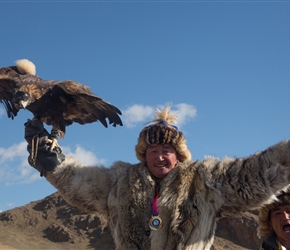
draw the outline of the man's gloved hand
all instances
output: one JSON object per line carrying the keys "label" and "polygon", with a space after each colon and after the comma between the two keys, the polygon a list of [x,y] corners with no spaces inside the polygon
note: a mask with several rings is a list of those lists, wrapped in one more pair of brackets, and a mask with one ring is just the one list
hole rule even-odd
{"label": "man's gloved hand", "polygon": [[24,124],[25,128],[25,134],[24,136],[27,142],[28,142],[27,149],[30,155],[29,154],[28,160],[29,164],[35,168],[39,171],[41,176],[45,176],[46,172],[52,170],[64,160],[65,156],[56,149],[51,151],[50,146],[47,142],[48,137],[49,139],[49,134],[45,128],[44,129],[43,123],[39,120],[33,117],[33,120],[29,120]]}

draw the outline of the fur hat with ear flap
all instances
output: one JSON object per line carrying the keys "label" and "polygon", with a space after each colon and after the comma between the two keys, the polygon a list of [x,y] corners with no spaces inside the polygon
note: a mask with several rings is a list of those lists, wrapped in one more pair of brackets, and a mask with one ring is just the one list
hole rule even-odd
{"label": "fur hat with ear flap", "polygon": [[137,158],[142,162],[146,161],[145,157],[146,151],[149,145],[154,144],[169,144],[174,147],[177,153],[178,159],[182,162],[191,159],[191,154],[187,147],[185,138],[182,132],[175,126],[177,120],[177,116],[171,113],[170,114],[171,103],[167,107],[162,110],[157,109],[155,113],[154,119],[149,123],[154,123],[144,128],[140,133],[139,137],[138,142],[135,148]]}
{"label": "fur hat with ear flap", "polygon": [[270,224],[270,211],[280,205],[290,205],[290,186],[287,187],[287,188],[281,191],[277,194],[275,199],[270,203],[263,205],[259,210],[259,217],[258,215],[259,221],[258,236],[264,239],[269,237],[270,236],[275,232]]}

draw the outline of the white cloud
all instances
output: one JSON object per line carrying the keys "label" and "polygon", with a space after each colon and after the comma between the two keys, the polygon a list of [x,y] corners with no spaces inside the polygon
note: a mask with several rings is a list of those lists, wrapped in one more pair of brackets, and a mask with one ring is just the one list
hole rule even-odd
{"label": "white cloud", "polygon": [[153,116],[152,114],[153,114],[155,110],[154,108],[147,105],[146,106],[142,105],[135,104],[124,111],[123,112],[122,118],[124,125],[130,128],[136,126],[136,124],[140,123],[141,122],[147,122],[151,120]]}
{"label": "white cloud", "polygon": [[1,166],[0,175],[0,181],[3,182],[7,186],[22,183],[28,183],[32,182],[31,177],[35,170],[30,167],[27,161],[28,153],[26,147],[27,145],[26,140],[17,144],[15,144],[7,148],[0,148],[0,162]]}
{"label": "white cloud", "polygon": [[87,150],[82,147],[78,145],[77,145],[75,149],[75,151],[73,151],[69,148],[68,147],[64,147],[62,148],[65,155],[70,155],[74,157],[77,160],[87,165],[105,164],[106,160],[97,158],[97,157],[94,152]]}
{"label": "white cloud", "polygon": [[11,202],[4,204],[8,207],[12,207],[16,204],[14,202]]}
{"label": "white cloud", "polygon": [[27,149],[26,151],[27,142],[25,141],[22,142],[18,144],[15,144],[6,149],[4,148],[0,148],[0,164],[1,164],[8,161],[12,161],[16,159],[21,159],[27,156]]}
{"label": "white cloud", "polygon": [[[140,105],[136,104],[127,109],[127,110],[123,111],[123,118],[122,118],[124,125],[130,128],[131,128],[142,122],[143,124],[149,122],[153,119],[154,112],[158,109],[163,109],[163,108],[168,105],[158,105],[157,107],[153,107],[146,105]],[[190,105],[185,103],[182,103],[174,105],[171,108],[171,112],[177,115],[178,120],[177,121],[177,125],[180,127],[185,124],[188,120],[192,119],[196,116],[197,112],[197,109],[192,105]]]}
{"label": "white cloud", "polygon": [[194,106],[184,103],[179,103],[181,104],[174,105],[171,109],[172,113],[176,114],[177,116],[177,125],[179,128],[187,122],[188,120],[193,119],[195,118],[197,114],[197,110]]}
{"label": "white cloud", "polygon": [[[32,183],[41,179],[40,174],[37,170],[34,169],[30,166],[28,166],[29,170],[28,170],[26,175],[24,176],[26,177],[21,179],[23,180],[18,181],[18,184],[28,184]],[[13,184],[15,184],[14,182]]]}
{"label": "white cloud", "polygon": [[15,205],[15,203],[13,202],[9,202],[1,206],[4,206],[6,208],[4,210],[0,209],[0,213],[4,212],[5,211],[14,207]]}

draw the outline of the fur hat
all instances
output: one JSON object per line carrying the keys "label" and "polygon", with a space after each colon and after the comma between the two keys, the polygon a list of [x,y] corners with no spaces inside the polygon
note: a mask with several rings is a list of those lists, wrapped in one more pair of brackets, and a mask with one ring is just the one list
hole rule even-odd
{"label": "fur hat", "polygon": [[276,207],[280,205],[286,205],[290,204],[290,186],[289,186],[284,190],[280,191],[276,196],[276,197],[271,203],[263,205],[259,210],[259,217],[258,215],[259,221],[258,236],[264,239],[269,237],[270,236],[275,232],[270,224],[270,211]]}
{"label": "fur hat", "polygon": [[157,109],[155,113],[155,119],[151,122],[155,123],[144,128],[140,133],[139,137],[138,142],[135,148],[137,158],[142,162],[146,162],[145,157],[147,147],[151,144],[169,144],[173,146],[177,152],[180,161],[182,162],[191,159],[191,154],[187,147],[185,139],[182,132],[175,126],[172,124],[176,124],[177,116],[169,113],[171,106],[172,105],[168,105],[165,109],[161,110]]}

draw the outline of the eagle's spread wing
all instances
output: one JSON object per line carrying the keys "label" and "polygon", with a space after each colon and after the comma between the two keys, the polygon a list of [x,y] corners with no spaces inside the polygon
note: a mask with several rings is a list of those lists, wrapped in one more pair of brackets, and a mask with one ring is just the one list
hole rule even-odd
{"label": "eagle's spread wing", "polygon": [[17,68],[13,66],[10,67],[2,68],[0,70],[0,101],[4,106],[7,112],[8,117],[13,119],[17,114],[19,110],[15,108],[12,102],[14,90],[21,84],[11,74],[12,71],[13,73],[13,68]]}
{"label": "eagle's spread wing", "polygon": [[54,86],[51,90],[51,94],[59,97],[61,101],[61,105],[63,105],[63,117],[67,125],[71,124],[72,122],[76,122],[80,124],[84,124],[99,121],[106,127],[108,126],[106,119],[115,127],[117,124],[122,126],[122,122],[119,116],[123,113],[116,107],[109,103],[92,93],[88,87],[79,83],[72,81],[67,81],[63,81],[56,84]]}

